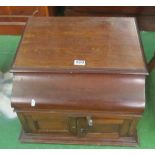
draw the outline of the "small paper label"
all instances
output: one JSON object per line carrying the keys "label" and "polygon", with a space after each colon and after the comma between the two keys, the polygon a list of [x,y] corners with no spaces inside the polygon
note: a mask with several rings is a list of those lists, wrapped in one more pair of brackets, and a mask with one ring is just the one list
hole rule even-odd
{"label": "small paper label", "polygon": [[85,60],[74,60],[74,65],[82,65],[82,66],[86,65],[86,64]]}

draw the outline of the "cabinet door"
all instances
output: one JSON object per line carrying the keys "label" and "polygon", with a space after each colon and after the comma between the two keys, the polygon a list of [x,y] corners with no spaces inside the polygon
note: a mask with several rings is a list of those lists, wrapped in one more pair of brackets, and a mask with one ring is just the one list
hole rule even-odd
{"label": "cabinet door", "polygon": [[89,114],[83,115],[71,113],[53,113],[35,112],[31,113],[29,112],[26,112],[22,113],[18,113],[18,115],[21,121],[23,128],[26,133],[37,133],[50,134],[48,133],[55,134],[73,137],[83,137],[83,139],[92,138],[113,138],[126,137],[135,136],[136,132],[136,122],[133,122],[134,120],[126,118],[116,117],[118,118],[112,117],[107,117],[95,114]]}

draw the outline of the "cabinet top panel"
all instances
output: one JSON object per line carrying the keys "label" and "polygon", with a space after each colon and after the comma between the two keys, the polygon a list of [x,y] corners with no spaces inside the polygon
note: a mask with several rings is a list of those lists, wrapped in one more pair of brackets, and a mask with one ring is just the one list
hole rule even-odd
{"label": "cabinet top panel", "polygon": [[28,22],[25,31],[15,58],[14,63],[12,68],[12,72],[79,72],[91,72],[103,73],[108,72],[112,73],[141,74],[147,74],[142,50],[136,26],[135,19],[130,17],[31,17]]}

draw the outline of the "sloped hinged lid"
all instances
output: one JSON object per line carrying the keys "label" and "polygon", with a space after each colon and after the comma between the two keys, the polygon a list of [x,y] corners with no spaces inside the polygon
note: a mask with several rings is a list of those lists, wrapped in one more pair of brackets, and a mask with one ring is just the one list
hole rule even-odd
{"label": "sloped hinged lid", "polygon": [[87,72],[94,73],[92,72],[104,73],[108,72],[113,73],[140,74],[147,74],[147,72],[144,61],[143,56],[136,25],[134,18],[126,17],[59,17],[31,17],[28,22],[22,39],[12,68],[12,72],[50,72],[48,73],[57,72]]}

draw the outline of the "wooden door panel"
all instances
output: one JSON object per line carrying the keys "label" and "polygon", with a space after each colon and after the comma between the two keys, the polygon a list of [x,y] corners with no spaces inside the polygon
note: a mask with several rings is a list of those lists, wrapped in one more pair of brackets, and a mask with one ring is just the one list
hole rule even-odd
{"label": "wooden door panel", "polygon": [[[23,127],[26,132],[35,133],[41,133],[45,134],[47,133],[51,133],[74,136],[78,136],[78,135],[71,133],[69,129],[70,118],[76,119],[81,117],[79,116],[71,114],[67,115],[63,113],[49,113],[25,112],[19,114],[19,118],[23,117],[24,119],[24,123]],[[129,135],[133,135],[135,131],[134,130],[135,121],[133,124],[132,120],[120,118],[104,118],[104,116],[98,116],[94,114],[92,114],[92,118],[93,122],[92,127],[88,128],[84,137],[89,137],[87,138],[94,137],[107,137],[111,138],[111,137],[115,138],[121,136],[126,137]],[[75,123],[75,128],[77,128],[76,124]],[[83,114],[81,118],[84,118]],[[23,119],[21,120],[23,123]]]}

